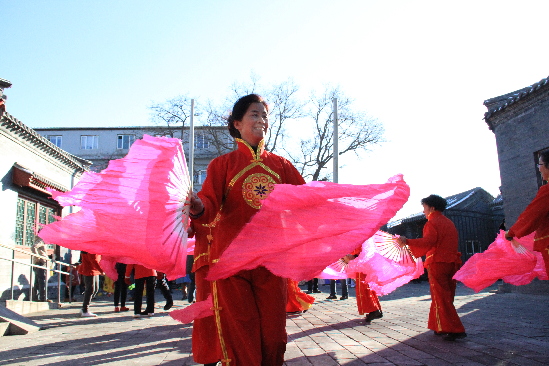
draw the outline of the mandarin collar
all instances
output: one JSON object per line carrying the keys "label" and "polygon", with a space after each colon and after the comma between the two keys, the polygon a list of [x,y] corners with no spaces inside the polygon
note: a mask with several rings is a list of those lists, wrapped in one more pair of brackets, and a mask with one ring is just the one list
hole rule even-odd
{"label": "mandarin collar", "polygon": [[254,151],[254,150],[250,144],[244,140],[239,138],[237,138],[235,139],[238,144],[238,150],[242,152],[247,155],[251,156],[253,160],[260,160],[261,155],[262,155],[265,150],[265,142],[263,138],[258,144],[257,151]]}
{"label": "mandarin collar", "polygon": [[427,219],[430,220],[435,217],[439,215],[443,215],[441,214],[443,213],[437,210],[434,211],[428,215]]}

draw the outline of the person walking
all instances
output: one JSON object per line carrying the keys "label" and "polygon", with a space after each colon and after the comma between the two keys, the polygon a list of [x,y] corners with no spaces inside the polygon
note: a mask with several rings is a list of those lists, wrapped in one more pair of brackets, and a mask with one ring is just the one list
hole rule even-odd
{"label": "person walking", "polygon": [[[156,270],[149,269],[139,264],[128,264],[126,268],[125,278],[127,284],[129,284],[131,272],[134,271],[135,288],[134,297],[134,318],[138,318],[142,316],[146,316],[150,317],[154,315],[156,278],[157,274]],[[144,288],[146,288],[146,307],[144,311],[141,311],[142,307],[143,293]]]}
{"label": "person walking", "polygon": [[128,286],[125,280],[125,274],[127,265],[123,263],[116,263],[115,268],[117,272],[117,278],[114,284],[114,302],[115,312],[122,312],[129,311],[129,308],[125,307],[126,303]]}
{"label": "person walking", "polygon": [[81,263],[78,267],[78,273],[82,275],[85,286],[84,297],[80,314],[81,317],[96,317],[97,315],[89,310],[89,305],[92,299],[97,293],[99,289],[99,275],[103,274],[103,271],[100,266],[101,255],[93,254],[83,251],[81,253]]}

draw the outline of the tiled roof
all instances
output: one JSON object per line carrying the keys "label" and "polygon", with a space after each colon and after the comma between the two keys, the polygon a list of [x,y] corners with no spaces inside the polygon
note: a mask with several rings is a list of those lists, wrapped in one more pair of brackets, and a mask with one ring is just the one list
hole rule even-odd
{"label": "tiled roof", "polygon": [[0,79],[0,87],[7,88],[11,87],[12,85],[13,84],[9,81],[5,79],[1,78]]}
{"label": "tiled roof", "polygon": [[[454,195],[445,198],[447,202],[446,210],[456,210],[469,211],[479,209],[476,205],[479,200],[482,200],[483,194],[490,200],[490,204],[494,200],[492,196],[482,188],[478,187],[467,191]],[[401,224],[413,222],[424,219],[425,219],[424,213],[420,212],[406,217],[402,219],[391,222],[386,225],[390,228]],[[478,193],[482,193],[474,199],[472,198]]]}
{"label": "tiled roof", "polygon": [[21,137],[49,155],[54,157],[74,168],[78,168],[87,171],[92,162],[73,155],[61,149],[52,143],[47,139],[6,112],[0,115],[0,127],[7,130],[13,134]]}
{"label": "tiled roof", "polygon": [[484,119],[487,120],[497,113],[527,96],[532,94],[549,85],[549,77],[547,77],[534,84],[522,89],[497,97],[485,100],[483,104],[489,109],[485,112]]}

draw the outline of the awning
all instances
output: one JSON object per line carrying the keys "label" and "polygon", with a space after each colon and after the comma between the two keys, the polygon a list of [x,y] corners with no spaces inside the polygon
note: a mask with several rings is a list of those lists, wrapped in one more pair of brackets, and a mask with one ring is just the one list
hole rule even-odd
{"label": "awning", "polygon": [[29,187],[44,193],[51,195],[46,188],[51,188],[58,191],[65,192],[69,189],[65,187],[58,183],[54,182],[43,175],[37,173],[16,163],[13,166],[13,172],[12,179],[13,183],[19,186],[24,187]]}

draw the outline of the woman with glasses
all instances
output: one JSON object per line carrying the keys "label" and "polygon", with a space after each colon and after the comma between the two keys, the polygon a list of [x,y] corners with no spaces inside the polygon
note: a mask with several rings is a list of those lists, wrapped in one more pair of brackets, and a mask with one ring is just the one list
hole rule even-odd
{"label": "woman with glasses", "polygon": [[[549,183],[541,187],[533,200],[520,215],[514,225],[510,228],[506,234],[506,239],[510,240],[514,237],[520,238],[535,232],[534,241],[534,251],[541,252],[547,273],[549,274]],[[538,168],[544,181],[549,181],[549,150],[540,153]]]}

